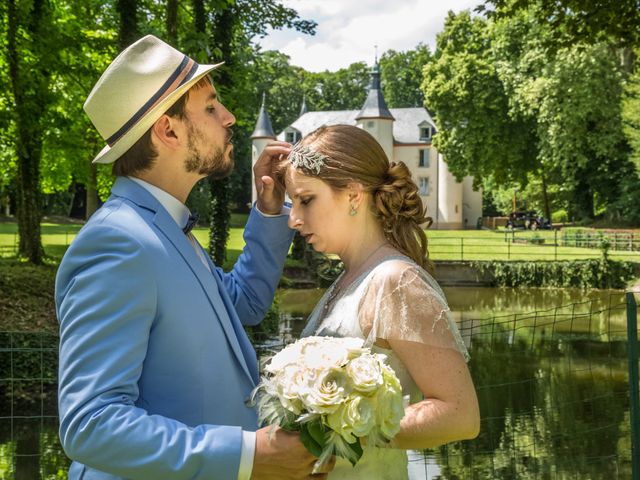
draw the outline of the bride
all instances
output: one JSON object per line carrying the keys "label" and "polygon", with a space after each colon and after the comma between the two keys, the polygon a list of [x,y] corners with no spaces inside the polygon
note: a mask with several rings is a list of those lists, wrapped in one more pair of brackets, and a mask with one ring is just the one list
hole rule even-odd
{"label": "bride", "polygon": [[340,256],[345,270],[327,291],[311,315],[302,336],[319,335],[361,337],[374,351],[386,354],[402,384],[406,407],[400,430],[388,448],[365,448],[365,453],[355,467],[340,457],[329,479],[383,479],[396,480],[410,478],[407,450],[420,450],[458,440],[475,438],[479,430],[479,412],[476,394],[466,363],[468,355],[448,307],[443,292],[429,273],[430,265],[427,259],[426,237],[421,225],[427,221],[422,203],[405,163],[390,163],[378,142],[362,129],[353,126],[338,125],[318,128],[297,144],[281,167],[282,180],[292,203],[289,223],[316,251]]}

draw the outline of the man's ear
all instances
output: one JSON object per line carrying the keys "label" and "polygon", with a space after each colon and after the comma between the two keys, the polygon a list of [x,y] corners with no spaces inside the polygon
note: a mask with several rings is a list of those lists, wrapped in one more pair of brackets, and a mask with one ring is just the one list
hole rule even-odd
{"label": "man's ear", "polygon": [[178,120],[165,114],[156,121],[152,127],[152,137],[154,137],[155,141],[162,145],[166,146],[167,148],[174,149],[178,147],[180,143],[179,140],[179,129]]}

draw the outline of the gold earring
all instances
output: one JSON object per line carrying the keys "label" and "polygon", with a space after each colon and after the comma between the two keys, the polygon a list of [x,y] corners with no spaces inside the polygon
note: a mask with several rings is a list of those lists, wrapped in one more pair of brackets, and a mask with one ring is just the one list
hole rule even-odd
{"label": "gold earring", "polygon": [[350,205],[350,210],[349,214],[350,216],[354,216],[357,215],[357,209],[352,205]]}

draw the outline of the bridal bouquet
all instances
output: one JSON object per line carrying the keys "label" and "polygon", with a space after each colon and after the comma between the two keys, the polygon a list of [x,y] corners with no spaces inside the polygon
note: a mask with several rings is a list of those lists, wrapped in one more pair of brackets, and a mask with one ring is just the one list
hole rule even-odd
{"label": "bridal bouquet", "polygon": [[366,440],[367,445],[382,446],[397,434],[404,412],[401,385],[393,370],[385,362],[386,356],[373,353],[363,346],[364,341],[356,338],[306,337],[288,346],[271,358],[265,367],[265,375],[254,392],[253,397],[258,410],[259,419],[262,424],[278,425],[284,429],[301,432],[301,439],[306,448],[319,458],[316,466],[321,466],[334,454],[345,458],[355,465],[362,455],[362,439]]}

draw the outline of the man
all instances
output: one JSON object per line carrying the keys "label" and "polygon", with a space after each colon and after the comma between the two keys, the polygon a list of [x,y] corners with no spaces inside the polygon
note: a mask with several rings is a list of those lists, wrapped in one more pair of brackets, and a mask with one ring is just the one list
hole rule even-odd
{"label": "man", "polygon": [[124,50],[105,71],[85,102],[85,110],[108,144],[93,161],[112,164],[117,178],[108,201],[87,222],[62,260],[56,280],[56,302],[60,328],[59,409],[61,442],[72,463],[69,479],[228,479],[307,478],[316,459],[303,448],[298,435],[269,427],[257,430],[256,412],[245,404],[259,377],[255,353],[240,324],[258,324],[271,303],[292,236],[283,207],[283,196],[270,176],[273,162],[291,150],[285,142],[270,143],[254,167],[259,197],[245,228],[246,248],[228,275],[214,265],[190,232],[189,212],[184,203],[196,182],[207,176],[226,177],[233,166],[230,128],[236,119],[220,102],[207,74],[219,65],[200,65],[155,37],[149,35]]}

